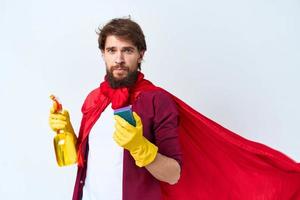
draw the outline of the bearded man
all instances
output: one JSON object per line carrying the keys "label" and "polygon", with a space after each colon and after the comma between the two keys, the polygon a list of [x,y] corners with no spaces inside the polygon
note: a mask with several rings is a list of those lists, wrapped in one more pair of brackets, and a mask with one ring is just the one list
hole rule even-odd
{"label": "bearded man", "polygon": [[[197,112],[179,99],[161,88],[154,86],[150,81],[146,80],[141,72],[141,64],[146,48],[145,37],[139,25],[130,19],[113,19],[100,29],[98,42],[106,67],[106,76],[100,86],[89,93],[82,107],[83,115],[77,141],[78,147],[78,171],[72,200],[122,200],[174,200],[223,199],[244,200],[263,199],[267,200],[280,199],[300,199],[300,165],[283,154],[264,145],[243,138]],[[66,109],[62,114],[50,112],[50,126],[55,131],[61,129],[65,131],[74,132]],[[113,114],[113,110],[129,106],[132,110],[135,123],[135,127],[119,116]]]}
{"label": "bearded man", "polygon": [[[99,47],[106,66],[106,72],[105,81],[88,95],[82,108],[83,116],[78,139],[79,149],[78,170],[73,199],[95,200],[100,199],[126,199],[130,200],[139,199],[150,200],[161,199],[160,181],[175,185],[180,176],[181,154],[178,137],[178,112],[175,104],[171,97],[154,86],[146,80],[141,72],[141,64],[146,48],[145,37],[139,25],[130,19],[113,19],[99,31]],[[132,108],[136,126],[132,126],[125,120],[118,116],[113,116],[113,110],[128,105]],[[57,121],[50,123],[54,130],[61,129],[72,130],[70,121],[60,122],[56,119],[69,119],[67,111],[62,114],[52,114],[52,118]],[[115,125],[112,121],[115,117]],[[62,127],[61,123],[66,125]]]}

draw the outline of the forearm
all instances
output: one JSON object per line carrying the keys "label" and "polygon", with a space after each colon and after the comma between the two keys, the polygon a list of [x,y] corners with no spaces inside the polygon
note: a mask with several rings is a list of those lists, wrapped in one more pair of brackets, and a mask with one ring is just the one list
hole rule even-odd
{"label": "forearm", "polygon": [[159,153],[157,153],[156,157],[154,160],[154,161],[144,167],[155,177],[155,178],[161,181],[166,182],[172,185],[177,183],[180,177],[180,170],[181,172],[180,166],[176,160],[172,158],[165,156]]}

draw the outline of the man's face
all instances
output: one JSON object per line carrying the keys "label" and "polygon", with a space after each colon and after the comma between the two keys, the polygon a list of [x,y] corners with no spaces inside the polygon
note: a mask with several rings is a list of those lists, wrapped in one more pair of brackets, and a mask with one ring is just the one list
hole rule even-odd
{"label": "man's face", "polygon": [[138,65],[142,60],[144,52],[139,52],[137,48],[131,41],[125,40],[117,36],[111,35],[106,38],[105,47],[103,51],[102,49],[102,54],[104,61],[106,65],[106,69],[108,77],[111,87],[115,88],[123,86],[131,86],[135,82],[137,77]]}

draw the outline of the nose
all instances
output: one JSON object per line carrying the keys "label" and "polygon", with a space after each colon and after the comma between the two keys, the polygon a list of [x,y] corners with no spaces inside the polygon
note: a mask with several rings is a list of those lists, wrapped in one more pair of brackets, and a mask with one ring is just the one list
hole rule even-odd
{"label": "nose", "polygon": [[118,64],[123,64],[125,62],[123,53],[120,51],[116,54],[115,63]]}

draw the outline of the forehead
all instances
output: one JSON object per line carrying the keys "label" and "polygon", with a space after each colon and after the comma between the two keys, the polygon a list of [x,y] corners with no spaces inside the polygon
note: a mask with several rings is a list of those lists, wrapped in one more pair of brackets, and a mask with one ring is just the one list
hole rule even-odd
{"label": "forehead", "polygon": [[113,35],[108,35],[110,36],[107,36],[105,43],[105,48],[114,47],[118,47],[120,48],[125,47],[129,47],[136,48],[136,47],[133,43],[133,42],[127,39],[125,39],[121,37]]}

